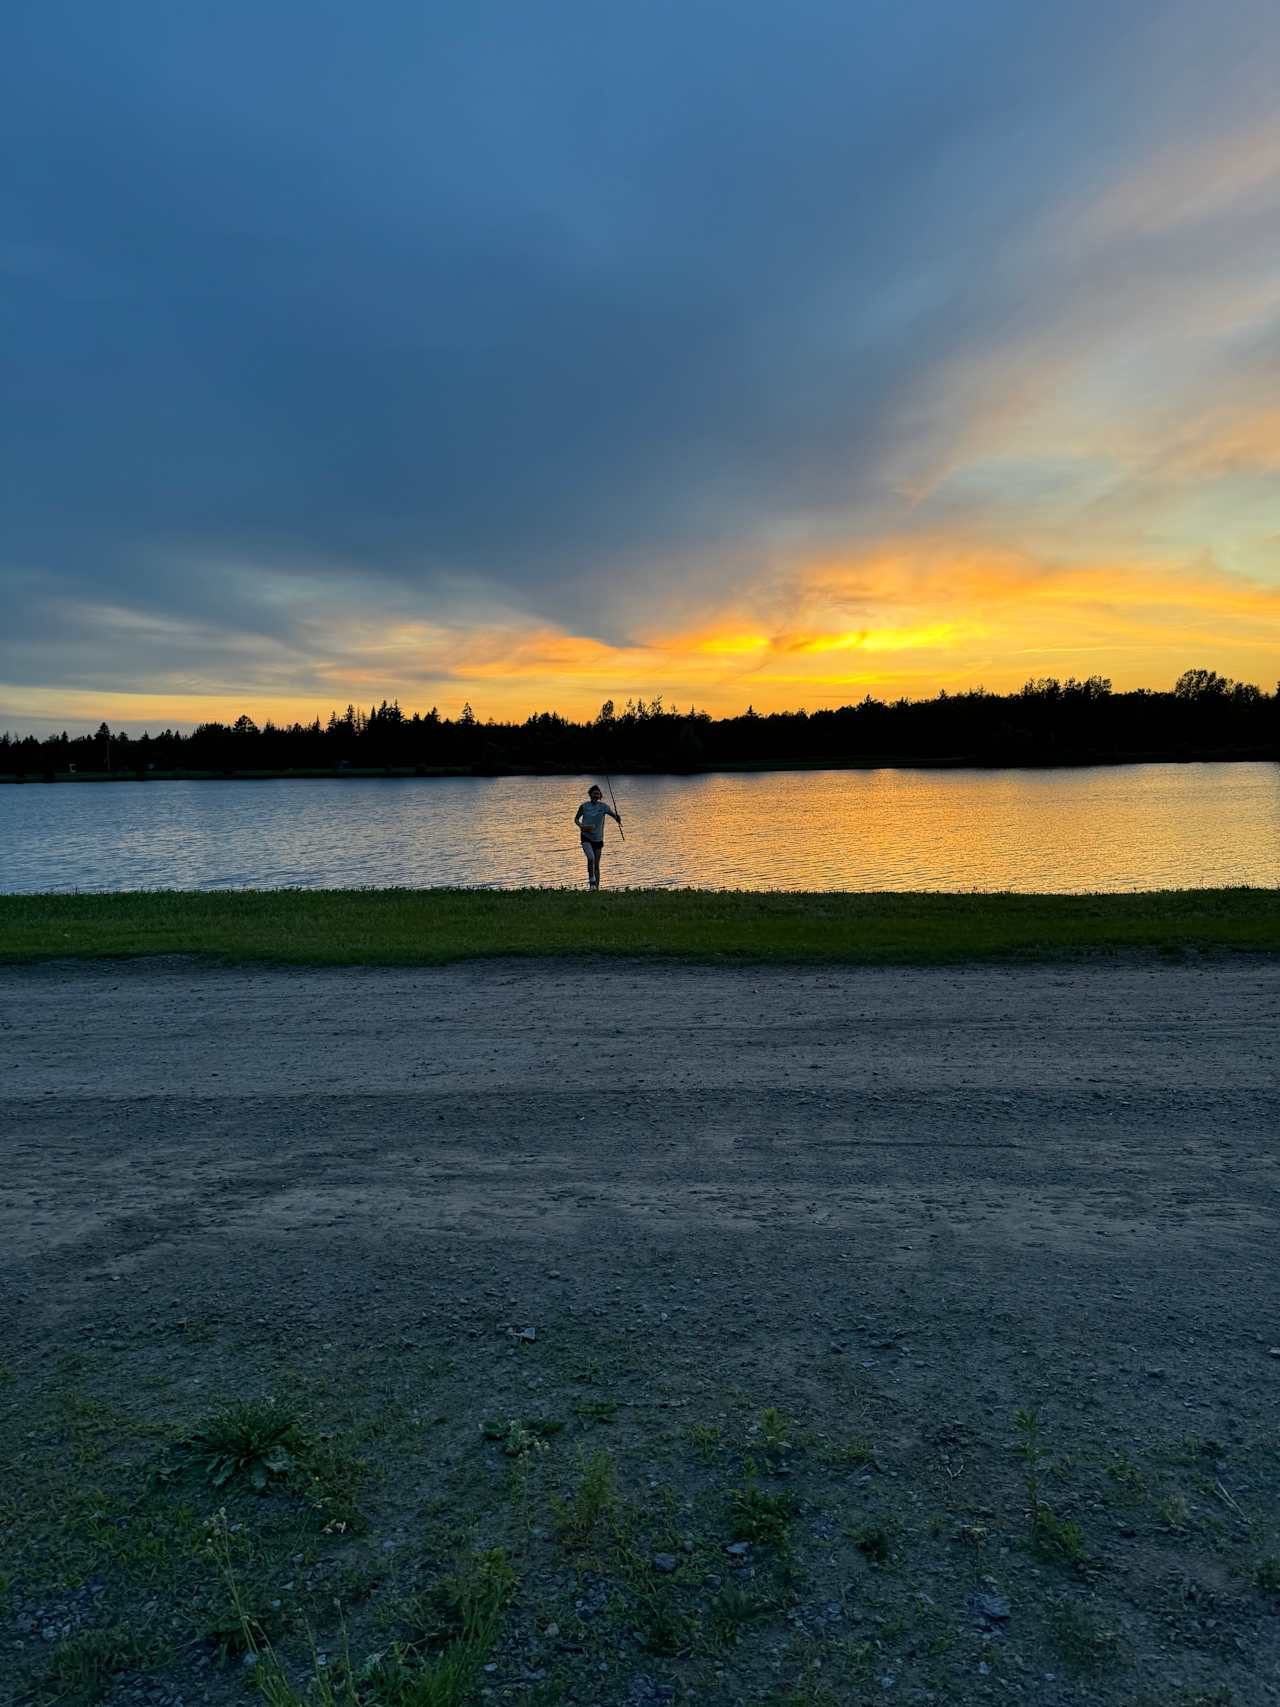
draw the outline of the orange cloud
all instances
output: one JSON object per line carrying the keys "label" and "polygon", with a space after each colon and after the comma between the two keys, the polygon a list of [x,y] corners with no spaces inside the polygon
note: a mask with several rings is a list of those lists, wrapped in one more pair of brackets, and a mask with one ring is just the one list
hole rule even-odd
{"label": "orange cloud", "polygon": [[942,621],[909,628],[865,628],[856,631],[812,634],[780,634],[772,640],[773,650],[783,652],[824,653],[863,651],[871,653],[931,650],[955,644],[959,640],[976,636],[984,632],[980,624]]}
{"label": "orange cloud", "polygon": [[884,548],[863,555],[815,563],[799,573],[804,597],[836,607],[845,602],[909,610],[957,604],[971,614],[978,608],[1014,604],[1029,612],[1045,605],[1074,607],[1144,605],[1166,609],[1208,609],[1249,618],[1280,619],[1280,587],[1239,575],[1228,574],[1209,563],[1191,566],[1103,561],[1083,564],[1049,562],[1025,552],[989,548],[940,538]]}
{"label": "orange cloud", "polygon": [[770,644],[769,637],[763,634],[730,632],[722,634],[713,633],[705,636],[691,636],[684,642],[699,652],[713,656],[743,656],[757,653]]}
{"label": "orange cloud", "polygon": [[1280,407],[1243,400],[1218,404],[1207,410],[1182,415],[1160,432],[1134,425],[1125,430],[1113,427],[1098,433],[1097,448],[1131,469],[1157,472],[1166,480],[1197,482],[1237,473],[1257,474],[1280,473]]}
{"label": "orange cloud", "polygon": [[545,707],[570,715],[594,714],[603,700],[663,694],[668,704],[695,704],[716,712],[838,703],[863,696],[922,695],[980,684],[994,691],[1016,688],[1031,675],[1103,673],[1120,687],[1169,685],[1184,668],[1205,664],[1241,679],[1273,683],[1280,663],[1280,586],[1224,570],[1211,562],[1049,561],[1031,554],[941,535],[921,540],[890,540],[863,550],[804,563],[756,588],[740,588],[721,620],[690,630],[642,635],[626,645],[546,627],[525,629],[509,619],[482,630],[403,621],[344,623],[339,612],[309,628],[305,692],[280,692],[279,661],[269,647],[249,647],[221,682],[203,681],[197,693],[178,670],[147,692],[0,688],[0,716],[57,718],[72,727],[107,721],[136,727],[230,719],[245,710],[257,720],[306,721],[350,700],[360,704],[397,696],[408,709],[438,706],[453,715],[470,699],[480,717],[522,717]]}
{"label": "orange cloud", "polygon": [[1157,235],[1246,208],[1250,213],[1280,201],[1280,125],[1271,120],[1216,137],[1169,146],[1079,211],[1073,223],[1077,236],[1102,240]]}

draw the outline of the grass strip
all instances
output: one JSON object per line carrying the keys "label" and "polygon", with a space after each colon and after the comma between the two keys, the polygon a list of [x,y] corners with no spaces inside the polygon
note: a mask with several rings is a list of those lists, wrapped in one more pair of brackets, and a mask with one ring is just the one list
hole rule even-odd
{"label": "grass strip", "polygon": [[1280,953],[1280,890],[1237,888],[1096,895],[655,891],[494,890],[285,890],[0,896],[0,960],[12,963],[64,958],[200,955],[224,961],[320,965],[420,965],[496,956],[666,957],[690,960],[825,964],[926,964],[975,960],[1061,958],[1087,951],[1183,952],[1190,949]]}

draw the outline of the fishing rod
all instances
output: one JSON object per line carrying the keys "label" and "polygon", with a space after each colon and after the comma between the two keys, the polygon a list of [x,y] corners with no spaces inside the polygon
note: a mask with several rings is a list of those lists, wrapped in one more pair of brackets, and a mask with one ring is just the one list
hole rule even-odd
{"label": "fishing rod", "polygon": [[617,807],[613,787],[610,778],[606,772],[606,782],[609,788],[610,797],[614,812],[615,818],[619,825],[619,832],[621,839],[625,841],[625,834],[622,828],[620,818],[617,814]]}

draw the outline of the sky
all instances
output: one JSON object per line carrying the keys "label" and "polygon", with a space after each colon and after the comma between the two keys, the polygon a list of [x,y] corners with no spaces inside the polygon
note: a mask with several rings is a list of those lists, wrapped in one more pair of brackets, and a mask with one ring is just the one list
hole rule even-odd
{"label": "sky", "polygon": [[1107,674],[1117,687],[1164,686],[1195,665],[1274,688],[1280,665],[1280,17],[1274,0],[965,0],[367,0],[8,0],[0,30],[0,728],[164,727],[238,715],[290,719],[380,700],[505,718],[551,707],[576,716],[635,694],[727,713],[1021,684],[1031,676]]}

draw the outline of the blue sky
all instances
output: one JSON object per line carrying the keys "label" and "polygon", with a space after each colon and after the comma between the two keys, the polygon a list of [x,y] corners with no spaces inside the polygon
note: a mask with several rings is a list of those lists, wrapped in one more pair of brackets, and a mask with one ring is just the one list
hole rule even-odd
{"label": "blue sky", "polygon": [[10,0],[0,44],[0,289],[5,331],[0,722],[164,721],[383,697],[505,711],[661,690],[712,705],[817,702],[1041,674],[1048,656],[1151,685],[1197,662],[1275,682],[1280,571],[1280,10],[1263,0],[1042,7],[1008,3],[459,4]]}

